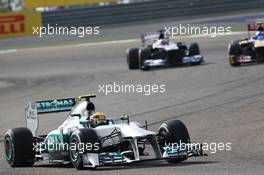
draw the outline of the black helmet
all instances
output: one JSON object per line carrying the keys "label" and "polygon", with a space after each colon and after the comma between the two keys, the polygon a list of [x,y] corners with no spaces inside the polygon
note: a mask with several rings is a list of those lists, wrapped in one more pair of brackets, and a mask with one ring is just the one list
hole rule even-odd
{"label": "black helmet", "polygon": [[94,111],[95,110],[95,106],[92,102],[88,102],[87,106],[86,107],[87,111]]}
{"label": "black helmet", "polygon": [[264,29],[261,25],[259,28],[258,26],[258,31],[260,31],[260,32],[264,31]]}
{"label": "black helmet", "polygon": [[164,39],[165,37],[165,30],[159,30],[158,32],[160,33],[159,38],[160,39]]}

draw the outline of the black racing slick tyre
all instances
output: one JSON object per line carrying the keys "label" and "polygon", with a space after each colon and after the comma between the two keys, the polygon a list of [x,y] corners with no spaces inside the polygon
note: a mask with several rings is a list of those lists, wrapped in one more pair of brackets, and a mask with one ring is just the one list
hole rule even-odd
{"label": "black racing slick tyre", "polygon": [[189,47],[189,56],[200,55],[200,51],[199,46],[197,43],[191,43]]}
{"label": "black racing slick tyre", "polygon": [[128,67],[130,70],[134,69],[138,69],[139,67],[138,59],[139,53],[138,55],[139,49],[137,48],[130,48],[132,49],[127,49],[127,61]]}
{"label": "black racing slick tyre", "polygon": [[145,47],[147,48],[141,48],[139,51],[139,62],[138,60],[139,64],[139,68],[142,70],[149,70],[149,67],[148,67],[144,64],[145,60],[150,59],[151,55],[151,52],[149,47]]}
{"label": "black racing slick tyre", "polygon": [[[200,55],[200,51],[199,46],[197,43],[191,43],[189,47],[189,56],[191,56]],[[198,62],[194,63],[191,64],[193,65],[199,65],[204,61],[202,57],[202,60]]]}
{"label": "black racing slick tyre", "polygon": [[[84,168],[83,163],[83,154],[86,153],[99,153],[101,149],[101,144],[99,140],[99,138],[97,134],[94,129],[88,128],[84,128],[86,129],[80,129],[76,131],[71,135],[69,144],[70,143],[69,155],[73,166],[78,170],[80,170]],[[87,146],[88,144],[88,148]]]}
{"label": "black racing slick tyre", "polygon": [[264,62],[264,47],[259,47],[255,48],[256,61],[259,62]]}
{"label": "black racing slick tyre", "polygon": [[234,67],[236,67],[241,65],[238,61],[237,63],[237,58],[240,54],[241,56],[241,48],[239,44],[239,41],[234,41],[236,42],[232,42],[229,46],[229,64]]}
{"label": "black racing slick tyre", "polygon": [[13,167],[22,167],[20,166],[26,167],[33,166],[33,165],[35,161],[34,140],[33,136],[31,132],[28,128],[21,127],[19,128],[9,129],[6,133],[4,137],[5,154],[5,158],[12,168]]}
{"label": "black racing slick tyre", "polygon": [[[165,122],[160,126],[159,131],[159,144],[161,148],[161,151],[164,152],[163,148],[165,145],[169,145],[176,144],[179,146],[179,145],[184,143],[185,144],[190,143],[190,139],[188,131],[185,125],[179,120],[170,120],[172,121]],[[170,163],[176,163],[187,160],[188,157],[182,157],[180,158],[169,158],[166,160]]]}

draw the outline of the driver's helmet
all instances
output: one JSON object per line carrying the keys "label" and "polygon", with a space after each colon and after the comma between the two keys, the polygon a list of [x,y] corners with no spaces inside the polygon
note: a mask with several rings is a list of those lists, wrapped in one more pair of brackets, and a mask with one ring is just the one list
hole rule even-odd
{"label": "driver's helmet", "polygon": [[88,102],[86,108],[87,113],[87,117],[90,117],[95,111],[95,106],[92,102]]}
{"label": "driver's helmet", "polygon": [[261,25],[258,29],[258,31],[263,32],[264,30],[264,29]]}
{"label": "driver's helmet", "polygon": [[257,36],[255,37],[264,36],[264,28],[261,26],[260,26],[257,31],[255,35]]}
{"label": "driver's helmet", "polygon": [[90,115],[90,123],[91,127],[95,127],[106,124],[106,117],[104,113],[100,112],[98,112],[94,113],[91,117]]}
{"label": "driver's helmet", "polygon": [[163,39],[166,38],[166,35],[164,30],[160,30],[161,31],[157,31],[160,33],[159,38],[159,39]]}

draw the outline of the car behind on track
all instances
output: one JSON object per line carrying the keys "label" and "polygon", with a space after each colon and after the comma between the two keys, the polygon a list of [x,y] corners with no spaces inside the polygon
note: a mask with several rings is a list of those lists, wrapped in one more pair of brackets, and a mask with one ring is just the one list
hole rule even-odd
{"label": "car behind on track", "polygon": [[[257,63],[264,62],[264,23],[251,23],[253,24],[248,24],[248,37],[240,40],[231,41],[231,42],[228,47],[229,57],[229,64],[234,67],[242,65],[248,63]],[[251,37],[250,34],[251,31],[258,31],[255,36]]]}
{"label": "car behind on track", "polygon": [[[183,42],[177,42],[175,43],[171,41],[165,31],[161,30],[162,31],[145,33],[141,35],[142,46],[139,48],[131,48],[127,49],[127,63],[129,69],[135,69],[148,70],[153,67],[173,67],[181,65],[198,65],[204,62],[203,56],[200,53],[199,44],[195,43],[188,44]],[[147,45],[145,41],[154,41],[152,44]]]}

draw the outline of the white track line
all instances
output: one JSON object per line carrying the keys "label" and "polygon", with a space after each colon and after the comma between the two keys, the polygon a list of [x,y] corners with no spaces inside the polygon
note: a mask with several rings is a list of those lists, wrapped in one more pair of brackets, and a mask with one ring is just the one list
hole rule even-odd
{"label": "white track line", "polygon": [[0,54],[4,54],[9,53],[17,52],[17,49],[10,49],[8,50],[0,50]]}
{"label": "white track line", "polygon": [[130,39],[126,40],[122,40],[110,41],[94,42],[90,43],[84,43],[78,44],[75,46],[90,46],[103,45],[116,44],[127,43],[139,41],[139,39]]}

